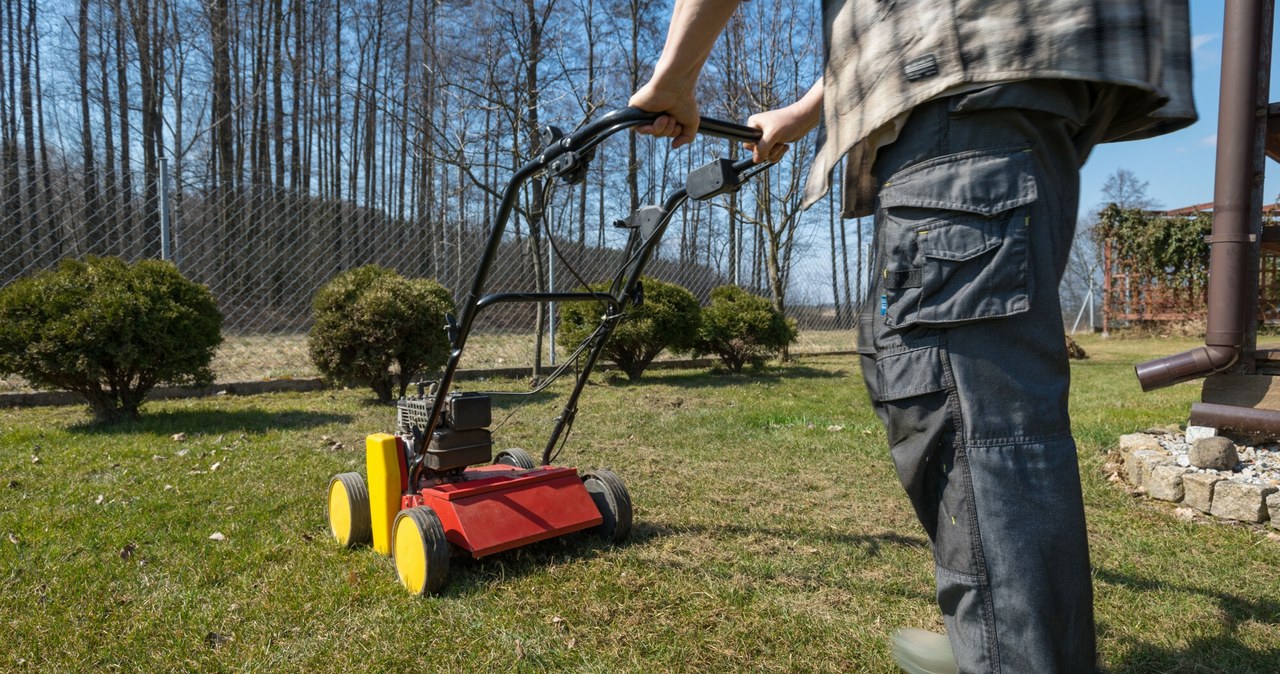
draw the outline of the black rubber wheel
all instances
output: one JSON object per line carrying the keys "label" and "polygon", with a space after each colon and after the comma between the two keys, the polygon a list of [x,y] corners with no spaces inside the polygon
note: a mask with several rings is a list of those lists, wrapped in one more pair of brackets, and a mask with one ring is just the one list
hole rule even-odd
{"label": "black rubber wheel", "polygon": [[506,465],[515,467],[522,470],[530,470],[537,467],[531,455],[525,450],[521,448],[509,448],[498,453],[493,462],[496,465]]}
{"label": "black rubber wheel", "polygon": [[628,492],[620,479],[611,471],[600,469],[583,474],[582,479],[587,490],[604,520],[595,530],[598,535],[613,543],[618,543],[628,539],[632,525],[632,503]]}
{"label": "black rubber wheel", "polygon": [[328,488],[326,502],[326,517],[329,523],[331,533],[337,542],[347,548],[353,548],[371,543],[372,537],[370,499],[365,480],[359,473],[349,472],[336,475],[331,479]]}
{"label": "black rubber wheel", "polygon": [[399,580],[411,593],[419,595],[434,594],[445,584],[449,570],[450,550],[439,516],[428,506],[420,506],[400,511],[393,524],[393,536],[392,545],[394,560]]}

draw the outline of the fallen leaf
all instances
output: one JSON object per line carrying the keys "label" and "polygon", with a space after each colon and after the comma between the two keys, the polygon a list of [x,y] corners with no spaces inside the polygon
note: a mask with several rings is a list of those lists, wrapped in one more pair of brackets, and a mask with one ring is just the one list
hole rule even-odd
{"label": "fallen leaf", "polygon": [[1194,509],[1186,507],[1181,507],[1174,510],[1174,515],[1179,519],[1186,521],[1194,521],[1197,512]]}
{"label": "fallen leaf", "polygon": [[213,472],[218,470],[221,466],[221,462],[215,462],[210,468],[210,472]]}
{"label": "fallen leaf", "polygon": [[332,442],[332,438],[330,436],[326,435],[322,435],[321,438],[322,442],[326,442],[327,443]]}
{"label": "fallen leaf", "polygon": [[15,545],[19,545],[20,539],[13,533],[9,533],[8,538],[9,542]]}
{"label": "fallen leaf", "polygon": [[517,660],[522,660],[525,656],[525,650],[521,641],[516,639],[514,649]]}
{"label": "fallen leaf", "polygon": [[303,533],[301,537],[304,542],[310,542],[314,539],[312,535]]}
{"label": "fallen leaf", "polygon": [[183,442],[187,440],[187,435],[181,432],[175,434],[171,436],[171,440],[175,442]]}
{"label": "fallen leaf", "polygon": [[208,537],[209,540],[218,541],[222,541],[226,539],[226,536],[220,532],[216,531]]}
{"label": "fallen leaf", "polygon": [[153,461],[158,461],[165,460],[166,457],[164,457],[160,455],[153,455],[152,458]]}
{"label": "fallen leaf", "polygon": [[31,458],[31,463],[34,464],[38,464],[42,461],[41,460],[39,456],[33,455]]}
{"label": "fallen leaf", "polygon": [[104,496],[103,494],[99,494],[95,502],[96,504],[101,505],[104,501]]}
{"label": "fallen leaf", "polygon": [[176,456],[183,457],[187,455],[189,451],[188,449],[183,449],[176,452]]}
{"label": "fallen leaf", "polygon": [[136,549],[136,545],[132,542],[125,545],[120,551],[119,555],[122,560],[128,560],[133,554]]}
{"label": "fallen leaf", "polygon": [[826,430],[830,432],[840,432],[845,428],[841,425],[829,425]]}
{"label": "fallen leaf", "polygon": [[359,584],[359,578],[355,571],[349,571],[346,578],[346,582],[353,587]]}
{"label": "fallen leaf", "polygon": [[576,638],[570,638],[566,641],[566,647],[569,649],[574,649],[576,645]]}
{"label": "fallen leaf", "polygon": [[168,491],[173,489],[173,486],[170,484],[165,484],[163,488],[164,491]]}

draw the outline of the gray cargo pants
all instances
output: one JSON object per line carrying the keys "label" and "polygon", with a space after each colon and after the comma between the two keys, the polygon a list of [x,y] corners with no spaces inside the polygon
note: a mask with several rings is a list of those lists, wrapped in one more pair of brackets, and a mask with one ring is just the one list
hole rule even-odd
{"label": "gray cargo pants", "polygon": [[1038,80],[996,86],[927,103],[914,110],[896,142],[881,149],[874,168],[882,187],[876,217],[876,284],[861,313],[859,340],[864,376],[875,410],[885,425],[896,471],[933,544],[938,601],[961,672],[1025,674],[1094,672],[1096,656],[1090,568],[1077,458],[1068,418],[1069,373],[1058,292],[1075,229],[1080,169],[1106,122],[1122,107],[1117,89],[1078,82]]}

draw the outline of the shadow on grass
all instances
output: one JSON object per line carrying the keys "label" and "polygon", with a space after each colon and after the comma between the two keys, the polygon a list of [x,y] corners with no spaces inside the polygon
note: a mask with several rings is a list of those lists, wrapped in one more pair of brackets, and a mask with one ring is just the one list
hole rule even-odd
{"label": "shadow on grass", "polygon": [[767,536],[776,540],[821,542],[827,544],[851,546],[862,549],[868,557],[878,557],[884,545],[908,548],[928,548],[928,540],[921,536],[911,536],[894,533],[862,534],[835,532],[821,529],[768,527],[731,524],[712,526],[700,524],[689,524],[673,526],[659,523],[646,522],[636,524],[631,537],[631,543],[639,543],[675,535],[690,535],[710,537],[721,536]]}
{"label": "shadow on grass", "polygon": [[144,412],[142,419],[109,425],[88,423],[71,426],[69,431],[89,435],[151,434],[158,435],[170,435],[178,433],[223,433],[230,432],[263,433],[274,430],[294,430],[339,423],[350,423],[354,418],[350,415],[302,410],[270,411],[257,409],[243,410],[211,410],[169,410]]}
{"label": "shadow on grass", "polygon": [[756,371],[747,370],[741,373],[732,373],[724,371],[676,372],[657,370],[648,372],[642,379],[633,381],[619,374],[610,381],[609,385],[620,388],[633,387],[641,387],[647,384],[658,383],[684,388],[721,388],[753,383],[778,383],[786,379],[823,379],[844,378],[850,375],[841,370],[830,370],[800,365],[792,364],[781,368],[772,368]]}
{"label": "shadow on grass", "polygon": [[[1171,591],[1208,597],[1217,602],[1219,609],[1219,622],[1226,633],[1216,636],[1195,638],[1182,649],[1138,642],[1134,643],[1115,666],[1106,670],[1111,674],[1135,674],[1153,672],[1208,672],[1273,673],[1280,670],[1280,646],[1257,651],[1241,643],[1233,634],[1240,623],[1251,622],[1267,625],[1280,625],[1280,602],[1265,598],[1249,598],[1211,589],[1133,576],[1100,568],[1095,575],[1101,581],[1143,591]],[[1106,625],[1099,625],[1100,632],[1106,632]]]}

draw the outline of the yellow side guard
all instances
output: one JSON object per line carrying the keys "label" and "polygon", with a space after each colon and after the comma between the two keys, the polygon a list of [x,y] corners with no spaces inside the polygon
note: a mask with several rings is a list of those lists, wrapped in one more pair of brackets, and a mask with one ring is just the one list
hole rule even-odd
{"label": "yellow side guard", "polygon": [[401,483],[398,440],[394,435],[380,433],[366,436],[366,458],[373,546],[376,551],[389,556],[392,551],[392,524],[400,509],[401,497],[400,487]]}

